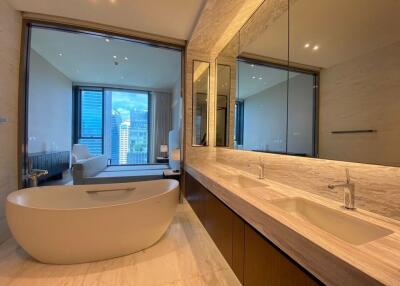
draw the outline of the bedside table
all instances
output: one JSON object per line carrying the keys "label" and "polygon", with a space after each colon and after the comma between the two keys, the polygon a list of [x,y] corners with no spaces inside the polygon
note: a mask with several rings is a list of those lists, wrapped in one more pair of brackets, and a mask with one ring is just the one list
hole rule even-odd
{"label": "bedside table", "polygon": [[169,158],[167,157],[156,157],[156,162],[159,163],[167,163],[169,162]]}
{"label": "bedside table", "polygon": [[167,169],[163,171],[163,178],[166,179],[174,179],[179,181],[180,182],[181,173],[180,171],[178,172],[173,172],[173,170],[171,169]]}

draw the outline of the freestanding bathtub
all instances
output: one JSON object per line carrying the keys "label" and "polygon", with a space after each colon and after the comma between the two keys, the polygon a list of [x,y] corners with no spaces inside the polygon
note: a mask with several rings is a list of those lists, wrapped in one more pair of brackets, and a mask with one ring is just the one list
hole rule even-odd
{"label": "freestanding bathtub", "polygon": [[97,185],[37,187],[16,191],[7,196],[6,209],[7,220],[12,233],[17,241],[24,250],[32,256],[43,263],[59,264],[70,264],[90,262],[121,256],[136,252],[155,244],[162,236],[171,222],[178,204],[179,184],[176,180],[156,180],[141,182]]}

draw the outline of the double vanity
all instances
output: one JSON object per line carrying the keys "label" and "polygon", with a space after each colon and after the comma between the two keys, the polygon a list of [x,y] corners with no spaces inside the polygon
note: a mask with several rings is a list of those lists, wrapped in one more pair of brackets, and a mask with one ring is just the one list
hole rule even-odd
{"label": "double vanity", "polygon": [[266,179],[259,179],[253,175],[216,162],[194,162],[185,164],[185,182],[186,198],[215,243],[243,285],[317,285],[321,284],[336,285],[400,285],[400,225],[397,221],[359,209],[351,210],[347,209],[341,204],[277,182]]}

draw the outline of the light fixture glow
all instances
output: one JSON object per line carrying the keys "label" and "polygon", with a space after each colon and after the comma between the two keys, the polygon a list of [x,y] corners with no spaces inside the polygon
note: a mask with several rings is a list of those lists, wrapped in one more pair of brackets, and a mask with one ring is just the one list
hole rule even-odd
{"label": "light fixture glow", "polygon": [[108,44],[110,41],[110,39],[106,38],[105,40]]}
{"label": "light fixture glow", "polygon": [[252,79],[256,79],[256,76],[252,76]]}
{"label": "light fixture glow", "polygon": [[254,64],[251,64],[251,67],[254,67]]}
{"label": "light fixture glow", "polygon": [[129,57],[124,57],[124,61],[125,59],[127,62],[128,58]]}
{"label": "light fixture glow", "polygon": [[309,42],[308,44],[307,42],[304,46],[304,48],[309,48],[310,46]]}
{"label": "light fixture glow", "polygon": [[60,53],[57,54],[60,56],[60,57],[64,55],[60,52]]}
{"label": "light fixture glow", "polygon": [[319,48],[318,44],[317,46],[316,44],[313,48],[314,51],[318,50]]}
{"label": "light fixture glow", "polygon": [[262,80],[264,78],[260,77],[259,76],[259,80]]}
{"label": "light fixture glow", "polygon": [[112,57],[115,59],[117,59],[117,56],[115,55]]}

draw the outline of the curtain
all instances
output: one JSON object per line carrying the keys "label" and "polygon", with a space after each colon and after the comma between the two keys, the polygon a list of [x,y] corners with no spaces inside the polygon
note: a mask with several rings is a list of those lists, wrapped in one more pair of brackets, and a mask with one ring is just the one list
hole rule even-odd
{"label": "curtain", "polygon": [[160,153],[160,145],[168,145],[168,135],[171,128],[171,94],[162,92],[151,92],[151,116],[150,157],[150,163],[155,163],[158,156],[165,155]]}

